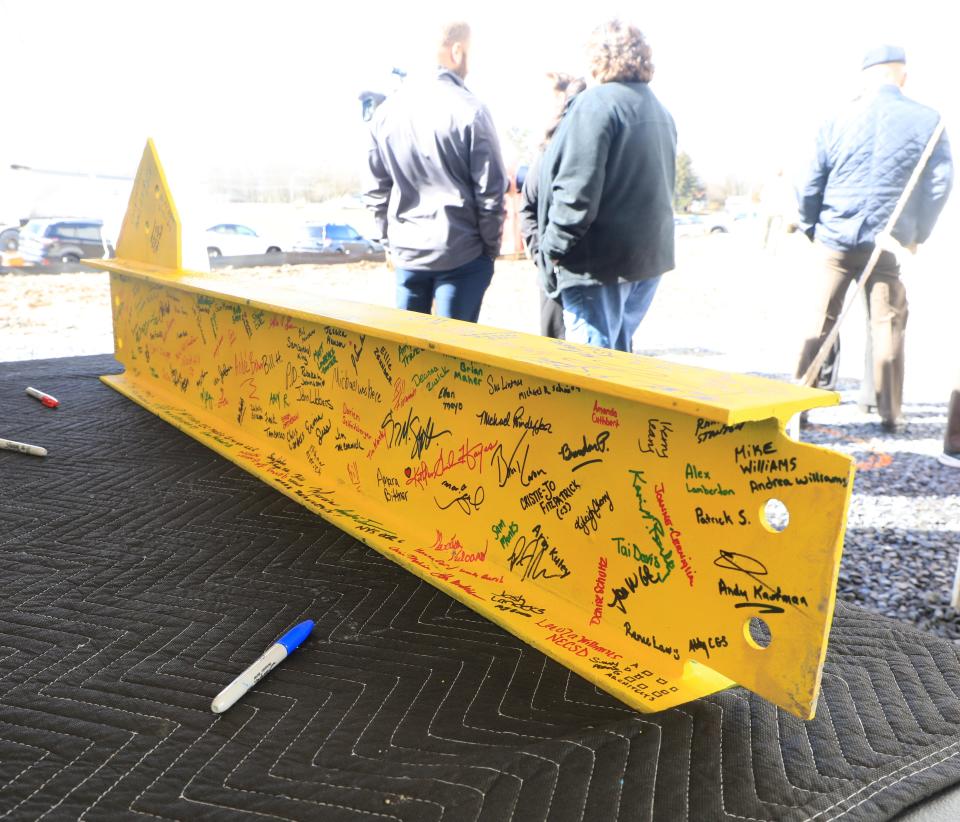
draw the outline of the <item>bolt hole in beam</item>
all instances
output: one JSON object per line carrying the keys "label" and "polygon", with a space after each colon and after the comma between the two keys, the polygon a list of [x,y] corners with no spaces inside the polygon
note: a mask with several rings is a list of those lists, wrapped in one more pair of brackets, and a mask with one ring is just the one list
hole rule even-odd
{"label": "bolt hole in beam", "polygon": [[771,531],[779,533],[785,530],[789,524],[790,519],[789,512],[785,504],[781,501],[777,499],[769,499],[763,507],[761,513],[761,517],[764,525]]}
{"label": "bolt hole in beam", "polygon": [[772,641],[772,635],[768,624],[762,619],[758,617],[752,617],[744,624],[744,635],[749,646],[757,650],[766,650],[770,645]]}

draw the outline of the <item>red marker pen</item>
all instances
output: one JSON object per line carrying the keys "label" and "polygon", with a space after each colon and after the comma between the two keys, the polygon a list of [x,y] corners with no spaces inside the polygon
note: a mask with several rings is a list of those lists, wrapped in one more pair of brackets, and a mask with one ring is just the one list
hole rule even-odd
{"label": "red marker pen", "polygon": [[41,403],[48,407],[53,408],[57,407],[60,403],[57,399],[50,395],[31,387],[27,387],[26,392],[28,395],[41,401]]}

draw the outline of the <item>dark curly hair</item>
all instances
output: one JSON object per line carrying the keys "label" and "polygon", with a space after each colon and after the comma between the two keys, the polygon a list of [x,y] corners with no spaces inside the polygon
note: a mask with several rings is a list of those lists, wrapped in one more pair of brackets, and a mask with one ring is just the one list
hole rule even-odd
{"label": "dark curly hair", "polygon": [[615,82],[636,82],[649,83],[654,73],[654,66],[651,59],[652,51],[643,34],[638,28],[615,19],[600,26],[593,31],[588,42],[588,56],[592,74],[600,83]]}
{"label": "dark curly hair", "polygon": [[552,88],[555,94],[563,94],[563,98],[553,119],[546,130],[542,146],[546,145],[552,137],[558,127],[567,107],[575,96],[585,90],[586,84],[583,79],[564,73],[549,72],[547,76],[551,83]]}

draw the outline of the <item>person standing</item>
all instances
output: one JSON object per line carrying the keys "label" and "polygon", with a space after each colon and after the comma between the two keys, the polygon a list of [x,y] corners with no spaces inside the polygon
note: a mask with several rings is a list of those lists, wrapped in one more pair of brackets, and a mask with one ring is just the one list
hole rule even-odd
{"label": "person standing", "polygon": [[[902,48],[886,45],[868,51],[862,65],[864,92],[843,112],[820,128],[814,162],[798,194],[801,225],[811,240],[815,239],[823,251],[825,275],[815,332],[804,341],[796,376],[802,378],[837,321],[849,284],[858,280],[940,119],[937,112],[904,96],[901,90],[906,80],[905,54]],[[884,431],[896,431],[900,424],[904,376],[904,339],[908,313],[906,291],[899,274],[903,250],[912,252],[929,237],[950,191],[953,173],[949,142],[942,134],[891,234],[903,249],[889,250],[897,244],[886,243],[865,289],[876,405]],[[827,365],[835,371],[837,349],[835,345]],[[831,382],[821,370],[817,383]]]}
{"label": "person standing", "polygon": [[438,315],[476,323],[485,291],[490,284],[501,241],[507,180],[497,135],[489,112],[465,86],[470,46],[470,27],[462,21],[445,25],[440,36],[437,75],[424,82],[409,81],[379,106],[371,121],[365,203],[372,211],[396,270],[396,307],[428,314],[435,301]]}
{"label": "person standing", "polygon": [[[556,111],[545,133],[539,152],[527,170],[521,189],[520,221],[524,244],[531,259],[536,260],[539,246],[538,221],[539,176],[543,152],[559,126],[561,120],[576,96],[586,88],[585,80],[563,73],[548,73],[556,107]],[[540,332],[542,336],[557,339],[565,339],[562,301],[548,296],[540,284]]]}
{"label": "person standing", "polygon": [[949,402],[947,424],[944,436],[944,448],[937,460],[944,466],[960,469],[960,378],[959,376]]}
{"label": "person standing", "polygon": [[676,131],[673,119],[648,86],[654,72],[651,48],[638,28],[615,20],[596,28],[587,44],[591,75],[599,84],[580,93],[561,122],[543,156],[539,181],[538,228],[540,243],[537,254],[543,286],[548,297],[561,297],[566,340],[630,352],[634,335],[653,298],[662,274],[674,267],[673,201],[676,167]]}

